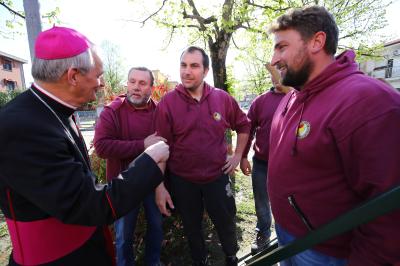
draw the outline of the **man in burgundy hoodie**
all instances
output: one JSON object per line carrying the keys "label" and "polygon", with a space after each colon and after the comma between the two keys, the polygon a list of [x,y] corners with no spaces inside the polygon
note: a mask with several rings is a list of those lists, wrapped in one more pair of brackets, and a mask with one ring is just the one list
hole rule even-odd
{"label": "man in burgundy hoodie", "polygon": [[[168,162],[167,166],[169,170],[170,191],[173,201],[162,183],[156,190],[156,201],[162,213],[170,215],[167,205],[173,209],[175,203],[182,218],[185,234],[188,240],[194,265],[208,265],[205,245],[201,227],[203,214],[205,207],[215,226],[225,254],[227,265],[237,265],[236,253],[238,249],[235,226],[235,217],[236,209],[229,177],[229,173],[235,169],[239,163],[248,138],[250,127],[249,121],[234,99],[225,91],[212,87],[203,81],[209,69],[209,58],[203,49],[192,46],[185,50],[181,56],[180,65],[180,74],[182,83],[164,97],[157,107],[155,120],[157,133],[166,139],[171,148],[171,158]],[[235,153],[231,157],[227,156],[227,145],[225,139],[225,132],[229,127],[238,133]]]}
{"label": "man in burgundy hoodie", "polygon": [[[107,159],[106,175],[108,182],[118,176],[121,172],[128,168],[130,162],[138,156],[148,147],[156,142],[166,140],[154,134],[154,127],[153,122],[156,104],[150,97],[154,79],[152,72],[148,69],[144,67],[132,67],[128,73],[127,90],[127,94],[118,97],[111,103],[104,108],[97,123],[94,138],[94,146],[99,157]],[[155,197],[154,192],[146,196],[143,202],[147,223],[145,255],[145,265],[152,266],[156,266],[160,265],[160,257],[162,238],[162,216],[155,203]],[[122,266],[135,265],[135,257],[133,251],[134,233],[136,223],[140,208],[140,206],[131,211],[126,215],[115,222],[117,265]]]}
{"label": "man in burgundy hoodie", "polygon": [[[273,118],[270,140],[270,157],[268,183],[268,192],[275,221],[279,242],[283,244],[308,234],[311,229],[318,228],[369,199],[400,184],[400,95],[384,83],[364,75],[358,69],[353,51],[346,51],[335,58],[338,40],[338,30],[333,16],[322,7],[315,6],[294,10],[280,17],[270,30],[274,35],[274,51],[272,62],[281,72],[284,85],[293,86],[298,90],[287,94],[280,104]],[[289,259],[282,265],[392,265],[400,263],[400,211],[394,211],[365,224],[361,225],[346,233],[337,236]]]}

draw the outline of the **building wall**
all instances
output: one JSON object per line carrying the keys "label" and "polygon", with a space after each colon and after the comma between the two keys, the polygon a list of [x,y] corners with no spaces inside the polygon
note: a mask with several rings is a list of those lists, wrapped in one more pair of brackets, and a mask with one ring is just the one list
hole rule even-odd
{"label": "building wall", "polygon": [[381,59],[375,60],[371,60],[364,62],[360,64],[360,70],[370,76],[384,80],[400,91],[400,39],[385,44],[382,53]]}
{"label": "building wall", "polygon": [[8,58],[5,60],[8,60],[12,62],[12,70],[4,69],[4,66],[3,66],[5,58],[4,57],[0,57],[0,91],[5,91],[7,90],[6,81],[4,80],[8,80],[16,82],[16,88],[22,89],[25,87],[23,75],[23,64],[20,62]]}

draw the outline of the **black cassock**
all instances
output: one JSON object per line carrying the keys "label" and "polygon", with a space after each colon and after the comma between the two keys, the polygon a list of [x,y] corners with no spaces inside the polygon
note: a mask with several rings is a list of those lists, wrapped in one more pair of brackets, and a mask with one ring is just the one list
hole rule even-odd
{"label": "black cassock", "polygon": [[95,177],[91,171],[85,145],[70,125],[70,117],[74,111],[56,101],[32,87],[0,110],[0,207],[6,218],[13,245],[13,253],[10,259],[10,265],[29,264],[70,265],[111,265],[113,261],[110,250],[109,240],[104,233],[106,226],[127,213],[139,204],[148,193],[152,192],[163,179],[163,175],[155,162],[144,153],[135,160],[135,166],[121,173],[122,179],[116,179],[106,185],[96,184]]}

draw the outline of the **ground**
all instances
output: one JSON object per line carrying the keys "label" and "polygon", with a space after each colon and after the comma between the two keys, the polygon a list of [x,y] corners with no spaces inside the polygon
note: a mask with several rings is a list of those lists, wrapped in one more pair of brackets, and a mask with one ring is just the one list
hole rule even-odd
{"label": "ground", "polygon": [[[238,172],[235,179],[235,185],[237,212],[237,227],[240,250],[238,253],[239,258],[250,251],[250,246],[254,236],[254,229],[256,221],[253,197],[251,185],[251,178],[243,175]],[[166,265],[190,265],[189,253],[186,241],[183,236],[181,225],[177,219],[167,218],[165,222],[164,230],[166,234],[162,254],[162,258]],[[212,265],[223,265],[223,255],[216,233],[213,229],[211,222],[207,218],[204,224],[206,241],[210,252],[210,258]],[[10,248],[10,241],[4,219],[0,212],[0,266],[7,265]],[[137,243],[139,250],[138,259],[142,257],[143,238],[139,237]],[[142,265],[140,260],[138,265]],[[136,235],[142,235],[140,232]]]}
{"label": "ground", "polygon": [[9,254],[11,252],[10,241],[8,234],[7,229],[6,223],[5,223],[3,214],[2,214],[0,210],[0,264],[1,266],[6,265],[7,265]]}

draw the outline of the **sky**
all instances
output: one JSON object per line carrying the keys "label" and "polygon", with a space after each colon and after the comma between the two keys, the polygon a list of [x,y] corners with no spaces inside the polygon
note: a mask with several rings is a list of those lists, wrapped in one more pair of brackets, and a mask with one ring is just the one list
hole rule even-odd
{"label": "sky", "polygon": [[[90,40],[98,45],[107,40],[119,46],[121,55],[125,63],[125,71],[133,66],[145,66],[153,70],[157,69],[168,76],[170,81],[179,81],[179,58],[181,53],[188,44],[188,40],[182,36],[176,39],[165,49],[167,37],[164,30],[159,29],[150,23],[146,23],[144,27],[138,23],[126,21],[127,18],[138,19],[142,17],[145,9],[149,3],[156,4],[155,0],[146,0],[146,7],[135,9],[125,0],[99,0],[95,1],[73,0],[39,0],[42,14],[59,7],[61,11],[59,16],[60,22],[59,26],[72,27],[86,35]],[[29,50],[25,27],[23,26],[17,29],[23,34],[12,36],[8,39],[0,37],[0,50],[7,53],[30,61]],[[383,31],[393,39],[400,39],[400,0],[394,0],[393,4],[387,9],[387,17],[389,24]],[[30,74],[30,64],[24,66],[27,84],[33,80]],[[14,0],[14,9],[23,11],[22,0]],[[7,13],[4,8],[0,7],[0,17],[4,17]],[[45,30],[51,27],[48,23],[44,23],[41,29]],[[212,83],[212,75],[210,71],[206,80]],[[228,64],[234,60],[228,55]],[[0,23],[4,22],[1,18]]]}

